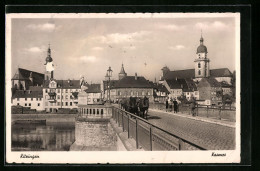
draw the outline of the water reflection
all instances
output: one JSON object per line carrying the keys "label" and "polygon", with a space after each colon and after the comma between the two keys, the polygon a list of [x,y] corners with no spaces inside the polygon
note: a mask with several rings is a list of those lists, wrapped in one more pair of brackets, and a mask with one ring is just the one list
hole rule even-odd
{"label": "water reflection", "polygon": [[40,124],[18,123],[13,125],[12,126],[12,150],[15,151],[69,151],[69,149],[71,145],[75,140],[75,123],[56,123]]}

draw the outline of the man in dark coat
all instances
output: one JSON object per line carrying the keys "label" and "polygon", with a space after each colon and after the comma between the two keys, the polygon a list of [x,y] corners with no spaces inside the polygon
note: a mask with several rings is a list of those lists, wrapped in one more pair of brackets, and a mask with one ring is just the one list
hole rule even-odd
{"label": "man in dark coat", "polygon": [[177,104],[178,106],[176,99],[174,99],[173,103],[174,107],[173,105],[174,109],[174,113],[177,113],[177,108],[178,108]]}

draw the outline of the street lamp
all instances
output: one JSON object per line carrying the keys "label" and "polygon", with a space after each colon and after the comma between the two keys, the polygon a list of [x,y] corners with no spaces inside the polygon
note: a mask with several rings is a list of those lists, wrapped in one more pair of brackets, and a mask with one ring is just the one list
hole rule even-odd
{"label": "street lamp", "polygon": [[108,69],[105,77],[106,77],[107,80],[108,78],[108,95],[109,105],[110,103],[110,77],[112,77],[112,72],[113,72],[110,66],[109,65],[109,69]]}

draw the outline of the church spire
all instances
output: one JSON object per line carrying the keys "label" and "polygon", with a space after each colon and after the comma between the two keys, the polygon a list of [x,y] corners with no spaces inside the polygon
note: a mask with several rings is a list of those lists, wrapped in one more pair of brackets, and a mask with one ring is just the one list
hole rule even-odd
{"label": "church spire", "polygon": [[123,63],[122,62],[121,70],[119,74],[118,73],[119,77],[119,81],[120,80],[128,75],[127,74],[126,72],[125,72]]}
{"label": "church spire", "polygon": [[202,29],[201,32],[200,44],[203,45],[203,41],[204,41],[202,34]]}

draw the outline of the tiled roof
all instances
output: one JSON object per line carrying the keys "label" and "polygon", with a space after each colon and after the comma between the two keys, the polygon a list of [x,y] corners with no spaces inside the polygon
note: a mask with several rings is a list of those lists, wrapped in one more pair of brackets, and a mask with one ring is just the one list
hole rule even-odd
{"label": "tiled roof", "polygon": [[43,89],[43,87],[39,86],[29,86],[29,90],[34,91],[42,91]]}
{"label": "tiled roof", "polygon": [[232,75],[232,74],[228,68],[221,68],[219,69],[214,69],[210,70],[210,76],[215,77],[231,77]]}
{"label": "tiled roof", "polygon": [[[187,79],[194,78],[195,76],[195,69],[189,69],[185,70],[182,70],[170,71],[165,74],[162,79],[169,80],[178,78],[182,79],[186,79],[189,78]],[[229,70],[228,68],[222,68],[218,69],[214,69],[210,70],[210,76],[215,77],[231,77],[232,75],[232,74]]]}
{"label": "tiled roof", "polygon": [[[110,85],[111,89],[115,88],[116,83],[120,80],[110,80]],[[104,89],[107,89],[108,81],[103,81]]]}
{"label": "tiled roof", "polygon": [[85,91],[85,92],[90,93],[101,93],[101,89],[100,84],[91,84],[86,87],[88,87]]}
{"label": "tiled roof", "polygon": [[165,86],[161,84],[156,84],[155,82],[154,87],[154,88],[161,92],[164,92],[169,93],[169,92]]}
{"label": "tiled roof", "polygon": [[202,83],[207,82],[209,83],[211,87],[221,87],[221,83],[218,82],[215,78],[211,77],[207,78],[202,78],[198,85],[200,87],[204,87],[204,84]]}
{"label": "tiled roof", "polygon": [[153,88],[149,83],[149,81],[145,79],[145,78],[141,76],[137,77],[137,79],[135,79],[135,76],[127,76],[123,78],[116,83],[114,87],[117,88]]}
{"label": "tiled roof", "polygon": [[[81,88],[80,84],[80,80],[55,80],[53,81],[57,82],[57,88],[70,89],[79,89]],[[45,80],[44,83],[43,87],[45,88],[49,88],[49,86],[50,80]]]}
{"label": "tiled roof", "polygon": [[16,90],[18,91],[15,91],[12,97],[13,98],[42,98],[43,96],[43,91],[32,91],[28,90],[26,91],[20,90]]}
{"label": "tiled roof", "polygon": [[192,79],[185,79],[186,83],[188,87],[188,89],[183,91],[189,92],[193,91],[197,91],[197,87],[195,83]]}
{"label": "tiled roof", "polygon": [[167,72],[164,76],[165,81],[166,80],[169,80],[179,78],[183,78],[181,79],[186,78],[194,78],[195,74],[195,69],[189,69],[185,70],[179,70]]}
{"label": "tiled roof", "polygon": [[220,82],[221,86],[221,87],[226,88],[232,88],[232,85],[229,84],[225,82]]}
{"label": "tiled roof", "polygon": [[166,80],[167,84],[169,85],[170,89],[182,89],[181,85],[176,79],[172,79],[170,80]]}
{"label": "tiled roof", "polygon": [[33,81],[33,86],[40,85],[42,85],[44,80],[44,74],[36,72],[33,71],[20,68],[18,68],[17,72],[12,79],[13,80],[30,80],[29,78],[31,73],[32,73]]}

